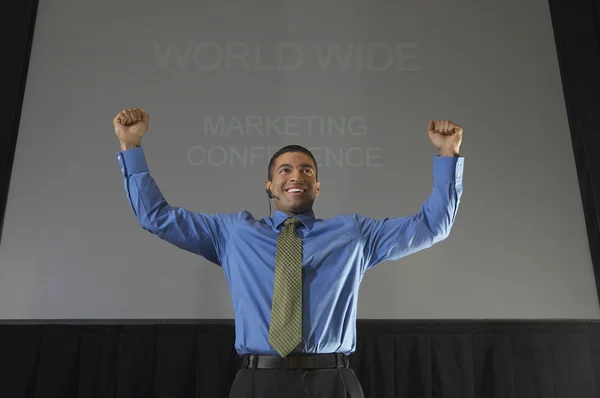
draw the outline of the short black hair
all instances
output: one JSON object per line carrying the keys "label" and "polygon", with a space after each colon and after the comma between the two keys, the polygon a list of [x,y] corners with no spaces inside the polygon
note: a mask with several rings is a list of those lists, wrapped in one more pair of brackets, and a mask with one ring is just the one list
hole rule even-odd
{"label": "short black hair", "polygon": [[272,181],[272,168],[274,163],[277,158],[283,154],[291,152],[300,152],[305,154],[309,156],[313,161],[315,165],[315,175],[318,182],[318,168],[316,160],[311,151],[306,148],[299,145],[287,145],[276,152],[271,158],[268,167],[268,181]]}

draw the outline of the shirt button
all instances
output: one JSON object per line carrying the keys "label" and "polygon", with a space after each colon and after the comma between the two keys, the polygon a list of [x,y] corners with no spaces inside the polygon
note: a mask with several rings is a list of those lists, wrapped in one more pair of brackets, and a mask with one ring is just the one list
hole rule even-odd
{"label": "shirt button", "polygon": [[121,172],[124,172],[124,168],[121,168]]}
{"label": "shirt button", "polygon": [[459,159],[458,162],[459,165],[463,164],[462,163],[462,159]]}
{"label": "shirt button", "polygon": [[121,158],[121,156],[117,156],[119,157],[116,159],[120,160]]}
{"label": "shirt button", "polygon": [[457,177],[460,177],[461,173],[459,171],[457,174]]}

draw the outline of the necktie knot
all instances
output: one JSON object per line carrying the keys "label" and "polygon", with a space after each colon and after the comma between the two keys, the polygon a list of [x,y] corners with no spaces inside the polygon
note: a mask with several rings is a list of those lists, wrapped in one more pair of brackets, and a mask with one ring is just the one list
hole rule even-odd
{"label": "necktie knot", "polygon": [[301,222],[300,220],[294,217],[290,217],[284,221],[284,225],[287,227],[293,227],[294,231],[295,230],[300,226]]}

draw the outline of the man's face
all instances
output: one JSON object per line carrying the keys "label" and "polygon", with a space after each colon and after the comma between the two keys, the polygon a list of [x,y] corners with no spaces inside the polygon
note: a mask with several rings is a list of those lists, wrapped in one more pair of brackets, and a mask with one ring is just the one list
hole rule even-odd
{"label": "man's face", "polygon": [[309,156],[301,152],[289,152],[281,155],[275,160],[271,171],[272,175],[272,181],[266,181],[266,188],[271,190],[274,196],[275,208],[288,214],[299,214],[312,209],[315,199],[319,194],[319,183],[316,178],[316,171],[315,164]]}

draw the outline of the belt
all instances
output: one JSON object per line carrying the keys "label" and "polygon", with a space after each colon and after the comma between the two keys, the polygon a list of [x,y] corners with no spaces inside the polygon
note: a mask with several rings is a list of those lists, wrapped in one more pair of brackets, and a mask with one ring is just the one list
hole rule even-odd
{"label": "belt", "polygon": [[319,354],[293,355],[282,358],[277,356],[250,354],[242,356],[242,367],[249,369],[313,369],[336,368],[349,368],[349,362],[348,357],[344,354],[338,353],[332,354]]}

